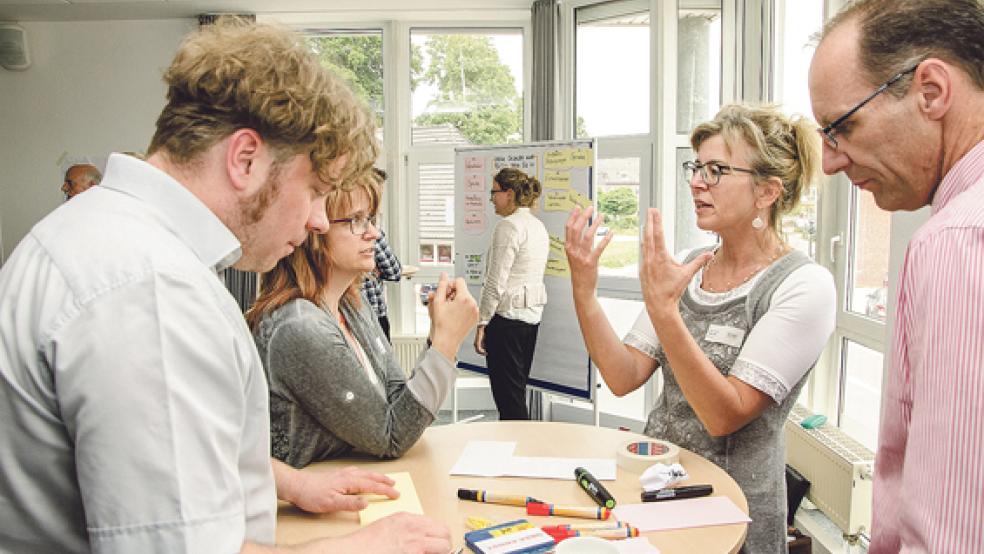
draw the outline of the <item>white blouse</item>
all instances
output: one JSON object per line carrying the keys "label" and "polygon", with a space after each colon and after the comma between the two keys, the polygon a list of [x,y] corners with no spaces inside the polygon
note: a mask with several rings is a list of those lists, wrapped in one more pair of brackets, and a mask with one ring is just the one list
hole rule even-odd
{"label": "white blouse", "polygon": [[479,325],[486,325],[495,314],[511,319],[533,324],[539,323],[547,299],[543,278],[549,253],[549,236],[543,223],[531,213],[529,208],[518,208],[515,212],[499,221],[493,231],[492,240],[486,256],[485,280],[480,299]]}
{"label": "white blouse", "polygon": [[[731,374],[768,395],[777,403],[781,402],[792,388],[816,362],[834,328],[836,307],[836,293],[832,275],[824,267],[811,263],[797,268],[776,288],[767,311],[749,332]],[[695,301],[706,306],[714,306],[747,295],[759,280],[764,270],[748,282],[732,290],[721,293],[708,292],[700,288],[703,270],[699,270],[687,287]],[[647,312],[644,307],[634,324],[623,341],[655,360],[659,342]]]}

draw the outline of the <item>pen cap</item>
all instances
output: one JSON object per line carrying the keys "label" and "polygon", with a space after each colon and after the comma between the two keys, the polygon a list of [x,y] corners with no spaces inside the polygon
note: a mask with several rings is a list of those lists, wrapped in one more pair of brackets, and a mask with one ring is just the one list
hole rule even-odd
{"label": "pen cap", "polygon": [[459,488],[457,491],[457,495],[459,499],[465,500],[476,501],[478,500],[478,491],[474,490],[465,489]]}

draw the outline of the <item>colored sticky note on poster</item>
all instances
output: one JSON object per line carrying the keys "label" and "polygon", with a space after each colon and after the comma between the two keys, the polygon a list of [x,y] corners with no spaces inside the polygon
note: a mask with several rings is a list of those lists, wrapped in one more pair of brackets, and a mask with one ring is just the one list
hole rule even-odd
{"label": "colored sticky note on poster", "polygon": [[464,279],[470,284],[481,284],[483,273],[483,254],[479,253],[473,253],[471,254],[464,254],[463,257],[465,265],[464,270]]}
{"label": "colored sticky note on poster", "polygon": [[485,231],[486,225],[486,217],[484,211],[466,211],[464,215],[464,230],[470,234],[479,234]]}
{"label": "colored sticky note on poster", "polygon": [[570,191],[564,190],[552,190],[547,192],[544,202],[544,211],[550,212],[555,211],[568,212],[572,210],[574,206],[570,199],[569,194]]}
{"label": "colored sticky note on poster", "polygon": [[589,167],[593,165],[593,157],[592,150],[588,148],[579,148],[571,151],[570,154],[570,166],[581,168]]}
{"label": "colored sticky note on poster", "polygon": [[423,510],[410,474],[406,472],[386,474],[395,481],[394,488],[400,493],[398,498],[394,499],[379,495],[372,495],[368,497],[369,503],[367,508],[359,512],[360,524],[364,526],[389,515],[400,512],[405,512],[423,515]]}
{"label": "colored sticky note on poster", "polygon": [[564,244],[564,240],[558,237],[553,235],[549,235],[550,245],[550,252],[560,256],[561,258],[566,256]]}
{"label": "colored sticky note on poster", "polygon": [[466,193],[464,196],[464,209],[467,211],[484,211],[485,196],[480,193]]}
{"label": "colored sticky note on poster", "polygon": [[543,182],[544,188],[551,189],[565,189],[570,188],[571,178],[570,172],[566,170],[545,170],[543,177]]}
{"label": "colored sticky note on poster", "polygon": [[545,275],[548,275],[558,277],[570,277],[570,269],[566,259],[559,259],[551,258],[548,259],[545,271]]}
{"label": "colored sticky note on poster", "polygon": [[485,190],[485,176],[480,173],[466,173],[464,176],[464,190],[467,192],[481,192]]}
{"label": "colored sticky note on poster", "polygon": [[544,167],[547,169],[554,169],[569,168],[571,165],[571,154],[573,149],[566,149],[550,150],[545,153],[545,160]]}
{"label": "colored sticky note on poster", "polygon": [[464,166],[466,170],[470,170],[481,173],[485,166],[485,162],[484,158],[480,157],[466,157],[464,161]]}
{"label": "colored sticky note on poster", "polygon": [[572,205],[572,210],[574,205],[580,206],[582,209],[586,208],[592,204],[591,200],[582,195],[578,192],[572,189],[568,191],[569,202],[570,201]]}

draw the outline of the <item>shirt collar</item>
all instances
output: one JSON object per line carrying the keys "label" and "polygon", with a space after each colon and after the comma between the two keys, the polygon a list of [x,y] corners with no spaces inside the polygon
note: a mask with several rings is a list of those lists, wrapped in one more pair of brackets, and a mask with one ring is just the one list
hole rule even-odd
{"label": "shirt collar", "polygon": [[944,177],[936,191],[932,203],[932,213],[937,213],[951,200],[981,180],[984,175],[984,141],[981,141],[959,160]]}
{"label": "shirt collar", "polygon": [[241,245],[236,237],[207,206],[179,182],[166,173],[146,162],[124,154],[113,153],[109,158],[104,178],[99,185],[137,198],[157,211],[164,226],[188,246],[205,265],[219,271],[228,268],[241,257]]}

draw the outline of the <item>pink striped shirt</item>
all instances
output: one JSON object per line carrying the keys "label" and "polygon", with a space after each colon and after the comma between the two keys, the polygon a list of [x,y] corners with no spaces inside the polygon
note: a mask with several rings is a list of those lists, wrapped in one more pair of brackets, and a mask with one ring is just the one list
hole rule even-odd
{"label": "pink striped shirt", "polygon": [[894,552],[984,553],[984,142],[980,142],[948,172],[934,195],[931,218],[911,237],[901,271],[890,367],[887,372],[875,469],[871,554]]}

